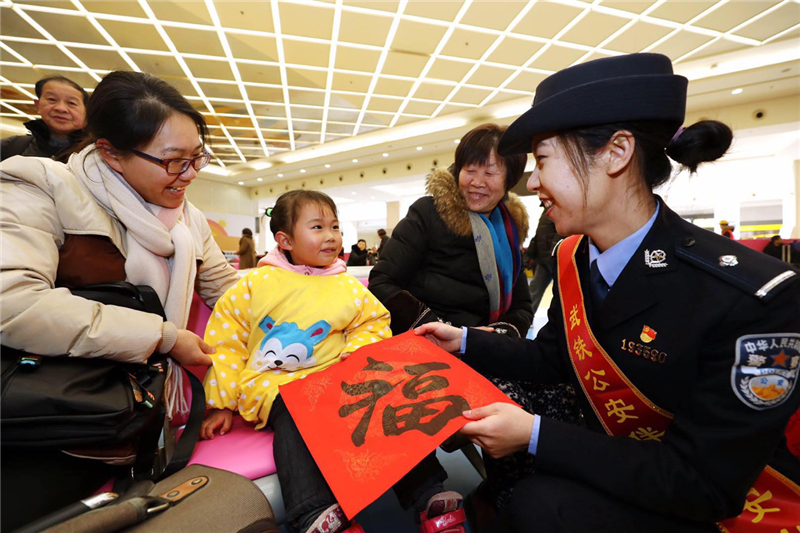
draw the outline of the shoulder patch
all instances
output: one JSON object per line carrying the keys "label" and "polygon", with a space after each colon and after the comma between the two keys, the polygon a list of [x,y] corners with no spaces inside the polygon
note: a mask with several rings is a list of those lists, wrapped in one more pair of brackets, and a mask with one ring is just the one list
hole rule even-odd
{"label": "shoulder patch", "polygon": [[686,223],[686,227],[691,233],[676,243],[675,252],[678,257],[762,300],[769,301],[797,278],[798,271],[790,265],[726,238],[721,237],[711,232]]}
{"label": "shoulder patch", "polygon": [[766,333],[762,334],[745,335],[736,340],[736,357],[731,373],[731,385],[736,396],[747,406],[758,411],[778,406],[788,399],[797,383],[800,364],[800,333]]}

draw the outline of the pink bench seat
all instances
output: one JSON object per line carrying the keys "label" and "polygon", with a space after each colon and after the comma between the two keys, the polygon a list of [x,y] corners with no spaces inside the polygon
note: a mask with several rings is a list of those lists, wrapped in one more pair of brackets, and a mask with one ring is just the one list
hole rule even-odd
{"label": "pink bench seat", "polygon": [[234,416],[232,430],[224,436],[218,436],[212,440],[199,440],[188,464],[200,464],[233,472],[254,480],[274,474],[276,469],[272,453],[272,447],[274,435],[271,430],[255,431],[252,424],[245,421],[240,416]]}

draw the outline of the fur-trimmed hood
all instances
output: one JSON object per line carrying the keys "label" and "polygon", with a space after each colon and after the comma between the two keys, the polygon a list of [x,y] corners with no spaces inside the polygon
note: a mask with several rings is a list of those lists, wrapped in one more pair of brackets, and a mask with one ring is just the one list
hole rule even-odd
{"label": "fur-trimmed hood", "polygon": [[[469,217],[469,209],[463,197],[460,193],[457,182],[452,174],[446,170],[435,170],[428,178],[426,186],[426,192],[432,196],[437,212],[447,227],[458,236],[469,236],[473,233]],[[508,192],[501,201],[506,205],[519,233],[520,244],[526,242],[529,229],[529,222],[527,210],[516,194]]]}

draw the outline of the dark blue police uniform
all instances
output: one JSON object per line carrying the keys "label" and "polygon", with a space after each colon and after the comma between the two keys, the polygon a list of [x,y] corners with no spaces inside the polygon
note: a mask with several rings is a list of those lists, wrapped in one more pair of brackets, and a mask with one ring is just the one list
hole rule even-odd
{"label": "dark blue police uniform", "polygon": [[[511,507],[502,520],[518,531],[717,531],[714,522],[740,514],[754,480],[768,464],[796,483],[800,482],[800,461],[787,451],[783,430],[800,403],[797,383],[800,354],[800,272],[779,261],[686,222],[663,204],[654,224],[598,309],[586,302],[589,323],[600,345],[637,389],[657,405],[675,415],[661,442],[607,436],[585,396],[579,392],[587,427],[542,418],[536,457],[537,473],[517,485]],[[548,321],[533,342],[470,329],[464,361],[482,372],[545,383],[571,381],[581,390],[569,360],[557,282]],[[780,369],[782,393],[771,399],[753,395],[747,381],[763,369],[765,375]],[[576,256],[583,293],[589,295],[588,238],[583,240]]]}

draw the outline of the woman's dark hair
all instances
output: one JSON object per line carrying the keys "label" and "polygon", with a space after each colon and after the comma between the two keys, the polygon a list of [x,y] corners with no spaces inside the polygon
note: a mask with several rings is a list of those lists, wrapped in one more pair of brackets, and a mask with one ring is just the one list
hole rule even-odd
{"label": "woman's dark hair", "polygon": [[84,105],[85,107],[88,103],[89,99],[89,95],[85,89],[72,80],[63,76],[57,75],[55,76],[50,76],[37,81],[34,88],[37,98],[41,98],[45,85],[50,82],[66,84],[72,87],[81,93]]}
{"label": "woman's dark hair", "polygon": [[253,234],[251,229],[249,228],[244,228],[242,231],[242,235],[244,236],[251,237],[252,239]]}
{"label": "woman's dark hair", "polygon": [[770,238],[770,243],[774,244],[778,239],[781,239],[780,235],[774,235],[774,236]]}
{"label": "woman's dark hair", "polygon": [[491,153],[495,151],[498,163],[502,162],[506,175],[505,190],[507,191],[514,187],[522,177],[527,160],[527,154],[516,154],[505,156],[497,155],[497,147],[501,137],[508,127],[495,124],[487,123],[475,128],[463,136],[455,151],[455,162],[453,166],[453,175],[458,182],[461,169],[466,166],[474,164],[483,165],[488,163]]}
{"label": "woman's dark hair", "polygon": [[357,243],[364,242],[366,246],[366,244],[367,244],[365,239],[358,239]]}
{"label": "woman's dark hair", "polygon": [[303,207],[308,204],[315,204],[322,208],[329,208],[336,219],[338,216],[336,205],[332,199],[326,194],[321,192],[309,190],[296,190],[282,194],[278,199],[270,214],[270,229],[274,237],[279,231],[291,236],[293,235],[293,229]]}
{"label": "woman's dark hair", "polygon": [[676,133],[673,126],[665,123],[651,121],[616,123],[573,130],[559,134],[559,138],[573,169],[581,180],[585,191],[588,186],[586,179],[593,155],[606,145],[615,133],[622,130],[628,130],[635,139],[635,147],[634,161],[640,170],[647,186],[650,191],[667,181],[670,177],[672,168],[669,159],[673,159],[693,174],[701,163],[715,161],[724,155],[730,146],[733,138],[732,132],[728,126],[718,121],[707,120],[698,122]]}
{"label": "woman's dark hair", "polygon": [[105,76],[95,88],[87,108],[87,136],[82,145],[82,148],[101,139],[106,139],[119,151],[125,153],[149,144],[167,119],[175,113],[183,114],[193,120],[204,144],[208,133],[204,118],[176,89],[161,79],[146,73],[127,71],[113,71]]}

